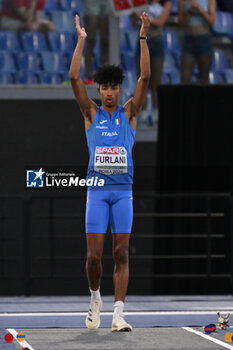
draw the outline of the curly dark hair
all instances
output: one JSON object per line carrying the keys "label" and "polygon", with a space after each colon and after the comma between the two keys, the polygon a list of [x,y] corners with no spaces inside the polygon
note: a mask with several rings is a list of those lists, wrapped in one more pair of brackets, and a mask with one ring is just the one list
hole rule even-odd
{"label": "curly dark hair", "polygon": [[98,83],[99,84],[106,84],[110,83],[112,85],[116,85],[121,84],[125,76],[123,70],[120,66],[112,65],[104,65],[99,67],[94,75],[94,81]]}

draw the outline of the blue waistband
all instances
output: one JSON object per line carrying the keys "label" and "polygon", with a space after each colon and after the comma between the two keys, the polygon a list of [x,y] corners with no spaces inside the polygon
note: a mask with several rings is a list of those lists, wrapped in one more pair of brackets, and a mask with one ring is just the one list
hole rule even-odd
{"label": "blue waistband", "polygon": [[106,184],[103,186],[88,186],[87,189],[88,191],[92,190],[90,191],[132,191],[132,184]]}

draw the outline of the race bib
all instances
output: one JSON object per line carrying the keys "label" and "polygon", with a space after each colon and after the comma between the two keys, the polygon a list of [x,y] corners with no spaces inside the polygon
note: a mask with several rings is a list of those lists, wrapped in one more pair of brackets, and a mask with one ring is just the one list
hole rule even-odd
{"label": "race bib", "polygon": [[127,167],[127,152],[125,148],[126,147],[108,147],[104,146],[106,147],[96,147],[95,153],[94,164],[94,170],[99,173],[107,175],[118,174],[124,174],[128,172]]}

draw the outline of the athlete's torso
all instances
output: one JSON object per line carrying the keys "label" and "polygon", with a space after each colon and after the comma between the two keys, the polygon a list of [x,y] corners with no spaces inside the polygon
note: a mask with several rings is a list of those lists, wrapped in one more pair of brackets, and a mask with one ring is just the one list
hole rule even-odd
{"label": "athlete's torso", "polygon": [[87,179],[97,176],[100,179],[104,179],[105,184],[133,184],[133,170],[132,151],[135,135],[135,130],[130,125],[125,115],[123,106],[119,106],[117,110],[112,115],[110,119],[108,112],[103,111],[102,107],[98,107],[96,114],[90,127],[86,130],[86,134],[90,157],[87,175]]}

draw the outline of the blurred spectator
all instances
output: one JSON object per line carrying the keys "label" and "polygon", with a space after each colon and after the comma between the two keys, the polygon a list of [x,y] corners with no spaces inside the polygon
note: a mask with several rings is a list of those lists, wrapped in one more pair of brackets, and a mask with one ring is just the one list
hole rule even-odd
{"label": "blurred spectator", "polygon": [[[158,104],[157,89],[162,77],[164,58],[164,46],[162,32],[162,28],[167,21],[170,15],[172,8],[172,0],[151,0],[149,8],[148,7],[147,12],[150,18],[151,26],[149,30],[147,42],[150,53],[151,65],[151,74],[150,85],[152,101],[152,120],[153,124],[157,123],[158,119]],[[147,103],[145,103],[142,110],[140,114],[141,122],[143,124],[147,124],[148,114],[147,107]],[[138,42],[137,51],[137,57],[139,57],[140,52],[140,46]],[[134,13],[135,17],[140,18],[140,13]],[[138,65],[139,67],[139,60]]]}
{"label": "blurred spectator", "polygon": [[96,39],[97,31],[99,28],[100,40],[100,65],[108,64],[109,58],[108,52],[109,50],[109,22],[108,18],[110,9],[110,0],[84,0],[84,8],[83,12],[85,29],[87,33],[86,47],[85,52],[85,70],[86,78],[84,81],[85,84],[94,84],[92,71],[93,55],[93,51],[96,43]]}
{"label": "blurred spectator", "polygon": [[211,42],[210,27],[214,25],[216,13],[216,0],[178,0],[178,20],[180,25],[184,27],[184,37],[181,60],[181,83],[190,83],[192,79],[192,75],[196,62],[198,66],[198,82],[203,83],[209,83],[209,74],[211,67],[213,55],[213,47]]}
{"label": "blurred spectator", "polygon": [[218,9],[221,11],[229,12],[233,12],[233,0],[217,0]]}
{"label": "blurred spectator", "polygon": [[0,30],[7,30],[19,32],[22,31],[39,31],[45,34],[55,29],[54,25],[51,21],[41,19],[42,11],[45,5],[46,0],[4,0],[3,2],[2,9],[0,15]]}

